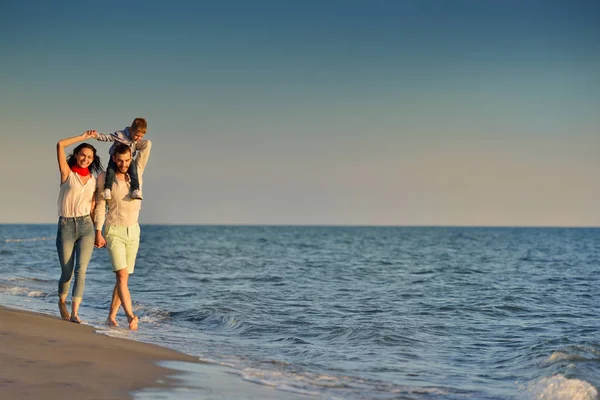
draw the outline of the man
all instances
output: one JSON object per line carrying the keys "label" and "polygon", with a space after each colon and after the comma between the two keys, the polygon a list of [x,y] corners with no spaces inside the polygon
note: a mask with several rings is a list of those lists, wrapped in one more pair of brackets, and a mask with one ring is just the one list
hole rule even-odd
{"label": "man", "polygon": [[[140,239],[140,230],[138,222],[141,205],[141,200],[132,199],[130,195],[130,179],[127,172],[131,163],[136,163],[140,184],[150,153],[152,143],[148,140],[142,140],[135,145],[138,152],[136,159],[132,161],[132,151],[126,144],[118,144],[113,151],[112,159],[116,165],[115,180],[111,189],[111,199],[105,200],[102,195],[98,195],[94,218],[96,231],[95,244],[98,248],[107,246],[116,280],[107,323],[111,326],[118,326],[116,316],[120,306],[123,306],[131,330],[138,330],[138,318],[133,314],[131,297],[128,285],[129,275],[133,273]],[[98,193],[102,193],[107,173],[103,172],[98,176],[97,183]],[[106,239],[102,236],[102,228],[106,221],[104,232]],[[108,211],[105,210],[108,203]]]}

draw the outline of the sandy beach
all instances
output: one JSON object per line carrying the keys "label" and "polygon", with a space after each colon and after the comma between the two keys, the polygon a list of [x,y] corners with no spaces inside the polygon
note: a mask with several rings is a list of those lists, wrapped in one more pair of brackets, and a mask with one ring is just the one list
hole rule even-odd
{"label": "sandy beach", "polygon": [[0,307],[0,398],[13,400],[43,398],[47,400],[60,399],[131,399],[129,392],[143,388],[160,387],[168,384],[168,375],[174,371],[155,365],[157,361],[169,360],[195,362],[195,358],[171,350],[148,344],[96,334],[93,327],[63,321],[56,317]]}
{"label": "sandy beach", "polygon": [[133,399],[132,392],[136,393],[136,398],[202,399],[223,400],[227,399],[260,400],[299,400],[311,398],[301,394],[278,390],[272,387],[245,381],[239,376],[239,372],[226,367],[202,363],[194,357],[158,346],[94,333],[95,327],[67,322],[53,316],[8,308],[0,306],[0,399],[20,400],[42,398],[46,400],[83,399],[105,400]]}

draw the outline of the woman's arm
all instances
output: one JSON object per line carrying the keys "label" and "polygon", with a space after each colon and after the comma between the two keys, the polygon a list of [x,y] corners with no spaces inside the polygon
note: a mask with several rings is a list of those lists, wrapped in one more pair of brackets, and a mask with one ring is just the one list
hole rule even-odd
{"label": "woman's arm", "polygon": [[70,169],[67,163],[67,158],[65,152],[66,147],[78,142],[83,141],[87,139],[95,137],[97,131],[89,130],[80,135],[63,139],[57,143],[57,156],[60,174],[61,174],[61,184],[65,182],[69,175]]}

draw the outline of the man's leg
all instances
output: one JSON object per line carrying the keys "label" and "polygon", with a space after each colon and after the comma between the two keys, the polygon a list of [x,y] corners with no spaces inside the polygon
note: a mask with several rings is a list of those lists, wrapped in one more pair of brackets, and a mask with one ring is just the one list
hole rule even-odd
{"label": "man's leg", "polygon": [[[140,239],[140,228],[138,224],[136,224],[127,228],[127,235],[126,256],[127,271],[129,276],[134,272],[135,263],[139,247]],[[128,320],[130,329],[135,330],[138,328],[138,318],[133,313],[131,319],[128,315]]]}
{"label": "man's leg", "polygon": [[131,298],[130,293],[128,286],[128,282],[129,274],[126,267],[117,271],[116,272],[116,285],[118,296],[120,300],[128,320],[129,324],[131,330],[137,330],[137,317],[133,314]]}
{"label": "man's leg", "polygon": [[116,319],[117,313],[121,305],[121,301],[119,297],[117,287],[117,282],[114,287],[113,291],[109,314],[107,321],[108,326],[119,326],[117,321]]}
{"label": "man's leg", "polygon": [[115,275],[116,283],[109,313],[108,321],[111,325],[111,319],[115,319],[120,304],[123,308],[127,317],[130,329],[135,330],[138,328],[137,323],[137,317],[133,314],[131,297],[128,286],[128,282],[129,274],[133,272],[133,263],[136,257],[131,257],[132,252],[137,254],[137,249],[139,245],[139,226],[136,225],[133,229],[121,226],[109,226],[106,236],[107,246]]}
{"label": "man's leg", "polygon": [[110,226],[106,228],[106,244],[109,254],[113,270],[116,280],[112,295],[107,324],[113,326],[118,326],[116,318],[119,308],[122,304],[119,292],[119,280],[117,274],[119,270],[127,270],[126,257],[126,234],[126,228],[119,226]]}

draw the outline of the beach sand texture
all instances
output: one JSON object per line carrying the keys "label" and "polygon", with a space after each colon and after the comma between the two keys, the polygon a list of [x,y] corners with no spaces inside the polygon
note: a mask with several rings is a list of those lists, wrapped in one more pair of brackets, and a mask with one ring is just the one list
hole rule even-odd
{"label": "beach sand texture", "polygon": [[167,376],[174,371],[155,365],[156,361],[167,360],[195,362],[196,358],[158,346],[96,334],[93,327],[66,322],[56,317],[0,307],[0,399],[35,399],[42,398],[47,400],[60,399],[131,399],[129,392],[143,388],[156,387],[167,384]]}

